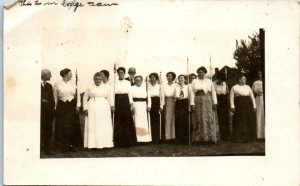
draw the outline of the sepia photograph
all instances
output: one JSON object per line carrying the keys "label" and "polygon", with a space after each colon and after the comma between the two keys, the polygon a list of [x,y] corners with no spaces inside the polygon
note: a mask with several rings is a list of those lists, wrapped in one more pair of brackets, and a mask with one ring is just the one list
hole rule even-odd
{"label": "sepia photograph", "polygon": [[[4,83],[4,161],[7,182],[21,184],[12,177],[14,171],[24,181],[30,174],[35,175],[40,174],[46,177],[26,180],[26,184],[138,184],[184,184],[225,185],[231,184],[241,185],[248,175],[247,171],[255,172],[252,176],[253,183],[264,184],[269,177],[258,171],[270,166],[269,158],[278,155],[272,148],[273,144],[287,147],[278,135],[283,120],[276,119],[278,113],[283,113],[280,109],[276,110],[273,105],[280,105],[277,91],[289,90],[289,83],[285,84],[283,79],[289,76],[287,70],[282,77],[278,74],[283,58],[272,58],[270,52],[279,54],[278,45],[270,43],[276,41],[278,30],[286,25],[291,37],[281,44],[287,54],[282,56],[298,59],[297,42],[297,19],[289,19],[299,14],[299,9],[290,3],[250,2],[235,1],[217,2],[182,0],[145,1],[51,0],[20,0],[4,6],[4,35],[3,39],[4,61],[3,71]],[[213,172],[221,167],[225,167],[217,171],[225,181],[217,183],[205,171]],[[175,180],[163,181],[156,176],[166,173]],[[203,167],[203,180],[196,179],[199,167]],[[285,16],[276,10],[281,8],[291,11]],[[289,92],[284,97],[296,97],[297,92]],[[290,120],[290,127],[298,128],[297,122]],[[295,146],[299,145],[294,139],[295,135],[288,134]],[[235,173],[240,176],[238,180],[229,179]],[[135,181],[130,181],[125,175],[131,175]],[[116,174],[120,175],[119,180],[113,180]],[[291,64],[300,66],[293,60],[289,60]],[[294,73],[290,77],[297,77],[297,69]],[[291,104],[291,108],[297,108],[298,104]],[[47,176],[60,179],[47,180]],[[78,178],[69,179],[73,173]],[[23,167],[17,170],[13,165]],[[249,166],[256,166],[252,170]],[[291,115],[296,113],[291,110]]]}

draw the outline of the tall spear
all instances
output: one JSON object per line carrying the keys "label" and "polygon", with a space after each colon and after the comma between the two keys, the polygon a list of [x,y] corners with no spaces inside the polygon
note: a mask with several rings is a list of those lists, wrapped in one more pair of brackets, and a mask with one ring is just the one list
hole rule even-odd
{"label": "tall spear", "polygon": [[[151,120],[148,110],[148,105],[146,105],[147,116],[148,122],[148,131],[149,129],[150,136],[152,136],[151,127]],[[146,92],[147,98],[146,96],[147,102],[145,103],[148,103],[148,97],[149,99],[148,95],[149,97],[148,88],[148,75],[147,73],[145,81],[146,83]]]}
{"label": "tall spear", "polygon": [[[159,80],[160,88],[159,92],[160,94],[160,100],[161,102],[162,91],[161,93],[162,90],[161,85],[162,87],[161,78],[161,70],[160,72]],[[162,128],[161,119],[161,112],[159,109],[159,115],[160,119],[159,117],[160,131],[160,141],[161,139]]]}
{"label": "tall spear", "polygon": [[[77,68],[76,66],[75,76],[75,80],[76,90],[75,94],[76,92],[75,97],[76,103],[78,100],[78,94],[77,96],[78,92],[78,75]],[[77,103],[76,104],[77,106]]]}
{"label": "tall spear", "polygon": [[[113,87],[114,85],[113,94],[114,106],[116,106],[115,103],[115,89],[116,85],[115,87],[116,81],[116,63],[114,63],[114,83]],[[113,130],[114,128],[114,120],[115,114],[113,111],[112,115],[113,113],[112,124]]]}
{"label": "tall spear", "polygon": [[191,113],[190,106],[190,92],[189,77],[189,59],[187,56],[187,73],[188,77],[187,75],[188,81],[188,118],[189,134],[189,145],[191,145],[191,133],[190,135],[191,131],[190,118],[190,111]]}

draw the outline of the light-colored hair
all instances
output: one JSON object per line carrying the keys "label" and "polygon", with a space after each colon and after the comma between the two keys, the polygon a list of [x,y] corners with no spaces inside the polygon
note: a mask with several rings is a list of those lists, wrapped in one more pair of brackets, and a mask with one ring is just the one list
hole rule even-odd
{"label": "light-colored hair", "polygon": [[41,74],[41,79],[44,79],[50,72],[51,74],[51,71],[47,69],[42,69]]}

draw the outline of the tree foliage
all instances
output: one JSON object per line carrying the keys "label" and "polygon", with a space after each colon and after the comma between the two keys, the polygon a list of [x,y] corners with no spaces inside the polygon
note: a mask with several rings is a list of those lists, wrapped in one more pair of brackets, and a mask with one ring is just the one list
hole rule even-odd
{"label": "tree foliage", "polygon": [[236,49],[233,55],[236,62],[237,60],[236,65],[239,71],[246,74],[250,79],[250,81],[253,81],[256,76],[257,72],[258,71],[263,69],[263,67],[262,48],[259,34],[255,32],[252,36],[248,36],[248,40],[244,39],[241,39],[240,42],[236,41]]}

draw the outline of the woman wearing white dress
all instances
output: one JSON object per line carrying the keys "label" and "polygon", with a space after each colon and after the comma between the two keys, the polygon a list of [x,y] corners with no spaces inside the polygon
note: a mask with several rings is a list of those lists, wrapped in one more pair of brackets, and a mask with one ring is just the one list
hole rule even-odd
{"label": "woman wearing white dress", "polygon": [[143,79],[142,76],[136,76],[135,79],[135,84],[132,88],[133,105],[134,109],[134,119],[137,138],[137,142],[151,142],[152,140],[151,133],[150,116],[151,115],[147,113],[151,110],[151,102],[150,95],[146,93],[148,92],[146,90],[146,86],[142,86]]}
{"label": "woman wearing white dress", "polygon": [[257,110],[256,113],[257,126],[256,127],[257,138],[260,139],[264,139],[265,137],[265,129],[264,110],[264,104],[263,93],[263,89],[262,72],[260,71],[259,70],[258,75],[259,80],[255,81],[253,84],[252,89],[255,97]]}
{"label": "woman wearing white dress", "polygon": [[251,86],[246,85],[246,77],[243,75],[241,75],[238,80],[239,80],[239,84],[234,85],[231,89],[230,94],[230,102],[231,110],[234,114],[233,119],[233,132],[232,137],[233,141],[238,142],[246,142],[254,140],[256,138],[255,131],[255,124],[256,126],[255,115],[256,105],[253,93],[250,87]]}
{"label": "woman wearing white dress", "polygon": [[176,76],[177,75],[173,72],[168,72],[166,75],[168,83],[162,86],[161,106],[160,104],[161,110],[165,111],[164,112],[165,118],[165,139],[168,140],[174,140],[175,138],[175,91],[177,86],[173,81],[175,80]]}
{"label": "woman wearing white dress", "polygon": [[111,114],[111,108],[113,108],[113,95],[109,85],[103,83],[101,75],[99,72],[94,75],[94,85],[89,86],[85,92],[83,100],[83,107],[85,115],[86,115],[85,119],[84,146],[86,148],[97,148],[99,149],[104,148],[108,148],[113,147],[113,134]]}

